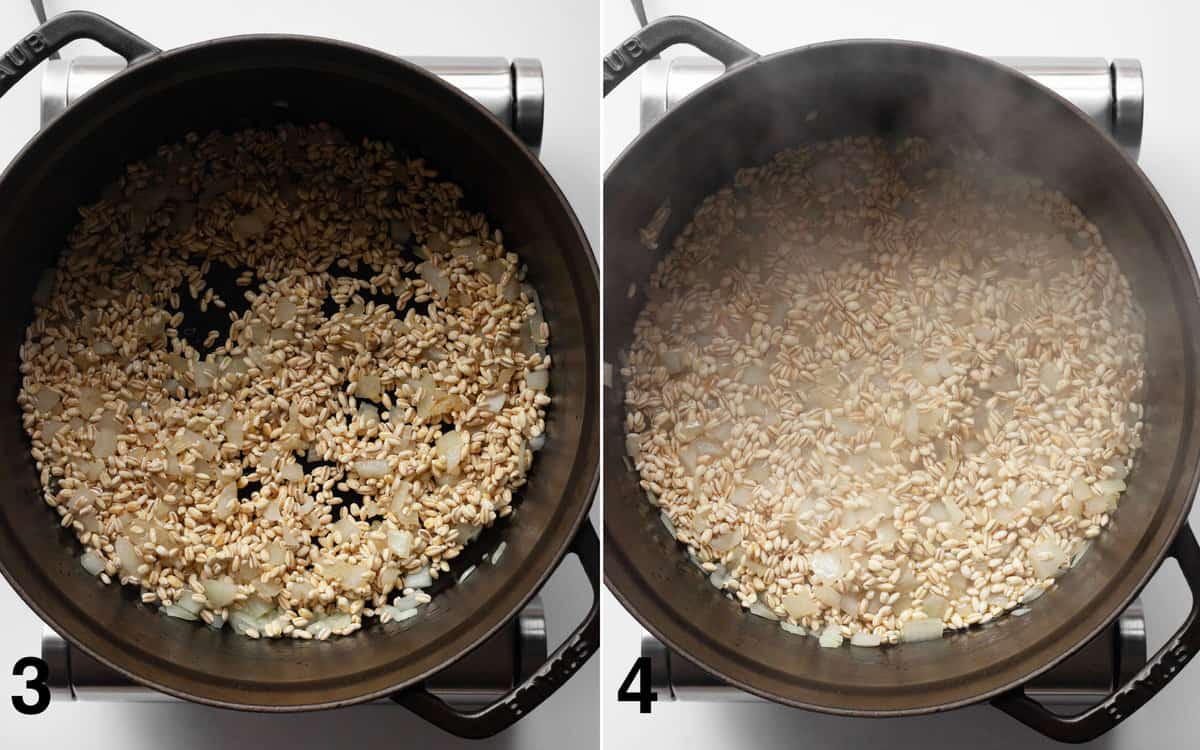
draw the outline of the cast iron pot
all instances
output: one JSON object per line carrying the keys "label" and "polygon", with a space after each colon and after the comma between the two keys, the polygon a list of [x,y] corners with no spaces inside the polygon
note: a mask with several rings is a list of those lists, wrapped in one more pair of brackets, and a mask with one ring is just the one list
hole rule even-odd
{"label": "cast iron pot", "polygon": [[[1200,648],[1196,595],[1200,588],[1200,549],[1185,522],[1197,485],[1200,456],[1197,327],[1200,322],[1200,286],[1191,257],[1166,207],[1135,163],[1082,113],[1040,84],[1000,64],[950,49],[898,41],[842,41],[800,48],[762,57],[697,21],[678,17],[659,20],[628,39],[604,60],[606,94],[641,64],[673,44],[688,43],[725,62],[728,72],[679,104],[626,149],[605,176],[605,363],[612,363],[612,382],[604,389],[605,578],[615,595],[653,635],[713,674],[759,696],[792,706],[852,716],[898,716],[940,711],[988,700],[1035,729],[1060,740],[1085,741],[1107,731],[1151,698]],[[648,284],[648,277],[701,198],[730,182],[737,167],[762,163],[785,147],[842,136],[898,133],[966,137],[999,159],[1064,190],[1100,228],[1148,314],[1149,344],[1145,443],[1114,522],[1079,565],[1020,618],[1010,618],[937,641],[882,649],[820,649],[815,639],[797,639],[766,620],[747,616],[710,586],[666,532],[623,457],[624,386],[619,368]],[[1132,601],[1167,556],[1176,557],[1194,596],[1185,624],[1139,674],[1098,706],[1073,718],[1059,717],[1024,696],[1022,686],[1090,641]],[[644,248],[637,233],[668,198],[672,209],[655,252]],[[809,122],[803,115],[815,109],[821,115]]]}
{"label": "cast iron pot", "polygon": [[[598,482],[598,271],[581,228],[565,199],[537,159],[484,108],[432,75],[399,59],[353,45],[326,40],[283,36],[252,36],[211,41],[164,52],[100,16],[75,11],[52,19],[9,50],[0,67],[0,95],[50,53],[77,38],[93,39],[129,60],[130,67],[78,101],[31,140],[0,179],[0,244],[14,249],[1,279],[0,392],[7,394],[7,421],[0,429],[0,569],[29,605],[72,644],[134,680],[178,697],[216,706],[267,711],[291,711],[343,706],[389,695],[445,729],[467,736],[492,735],[532,709],[572,675],[598,647],[598,543],[585,518]],[[435,165],[485,211],[527,263],[554,332],[548,440],[536,460],[513,521],[499,526],[478,543],[481,549],[508,543],[499,565],[435,596],[426,616],[395,624],[377,625],[329,642],[257,641],[165,618],[135,603],[134,591],[103,586],[78,565],[79,546],[40,498],[38,480],[15,400],[19,386],[18,349],[32,313],[31,291],[42,270],[53,264],[78,213],[127,164],[188,133],[283,122],[329,122],[351,135],[385,139]],[[576,553],[592,580],[594,607],[535,677],[486,710],[461,715],[419,687],[422,680],[465,654],[516,615],[569,551]]]}

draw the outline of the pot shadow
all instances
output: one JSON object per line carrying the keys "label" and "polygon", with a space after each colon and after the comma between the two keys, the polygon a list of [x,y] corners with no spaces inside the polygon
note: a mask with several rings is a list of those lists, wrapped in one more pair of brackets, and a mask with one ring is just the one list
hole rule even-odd
{"label": "pot shadow", "polygon": [[[685,722],[682,716],[672,717],[675,708],[686,708],[686,704],[659,704],[654,709],[659,721],[677,727],[679,747],[708,748],[715,737],[752,737],[754,746],[766,748],[784,747],[834,750],[885,747],[891,750],[935,750],[941,748],[980,750],[1048,750],[1069,747],[1033,731],[990,706],[976,706],[928,716],[885,719],[870,719],[832,716],[769,704],[729,703],[709,705],[710,709],[700,721],[694,721],[695,711],[690,711]],[[1122,726],[1096,740],[1079,746],[1091,750],[1108,750],[1130,745],[1122,742]]]}
{"label": "pot shadow", "polygon": [[231,748],[245,747],[255,738],[274,746],[294,748],[375,747],[393,746],[400,741],[407,746],[453,750],[461,748],[493,748],[503,750],[521,747],[524,743],[520,738],[523,727],[515,726],[495,737],[481,741],[465,740],[449,735],[399,706],[370,705],[303,714],[267,714],[232,711],[185,704],[164,704],[151,706],[144,704],[138,706],[106,706],[107,711],[124,713],[130,726],[137,726],[137,743],[142,747]]}

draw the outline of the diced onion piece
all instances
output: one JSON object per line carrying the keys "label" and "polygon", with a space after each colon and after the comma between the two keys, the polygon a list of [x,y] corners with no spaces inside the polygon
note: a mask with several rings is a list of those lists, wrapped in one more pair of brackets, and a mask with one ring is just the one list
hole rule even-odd
{"label": "diced onion piece", "polygon": [[769,384],[769,375],[766,369],[760,366],[755,365],[751,365],[744,368],[741,374],[741,382],[748,385],[757,386],[764,386]]}
{"label": "diced onion piece", "polygon": [[941,619],[945,613],[948,607],[948,603],[946,599],[936,594],[931,594],[925,597],[922,608],[927,616],[931,618]]}
{"label": "diced onion piece", "polygon": [[411,532],[404,530],[393,530],[388,532],[387,537],[388,547],[402,560],[406,558],[411,554],[413,537]]}
{"label": "diced onion piece", "polygon": [[526,376],[526,384],[528,388],[537,391],[543,391],[547,389],[549,382],[549,373],[547,369],[542,369],[529,372]]}
{"label": "diced onion piece", "polygon": [[880,647],[882,640],[878,634],[860,631],[855,633],[851,638],[850,643],[852,646],[865,647]]}
{"label": "diced onion piece", "polygon": [[797,620],[819,612],[820,608],[810,591],[805,586],[782,598],[782,605],[791,617]]}
{"label": "diced onion piece", "polygon": [[1123,479],[1118,478],[1101,480],[1095,483],[1094,489],[1103,495],[1114,494],[1125,491],[1127,487]]}
{"label": "diced onion piece", "polygon": [[841,646],[844,640],[839,626],[834,623],[829,623],[819,637],[819,643],[822,648],[837,648]]}
{"label": "diced onion piece", "polygon": [[215,507],[213,514],[218,520],[225,520],[232,516],[238,507],[237,485],[233,481],[224,486],[217,498]]}
{"label": "diced onion piece", "polygon": [[811,560],[811,568],[814,576],[828,580],[836,580],[841,578],[845,571],[842,560],[837,556],[827,551],[821,551],[812,555]]}
{"label": "diced onion piece", "polygon": [[120,536],[114,544],[122,573],[129,576],[136,575],[137,569],[142,563],[140,556],[128,538],[124,536]]}
{"label": "diced onion piece", "polygon": [[302,466],[298,463],[294,461],[290,461],[283,466],[280,471],[280,476],[285,479],[291,481],[299,481],[303,479],[305,475]]}
{"label": "diced onion piece", "polygon": [[104,406],[104,400],[100,393],[95,389],[88,387],[84,387],[79,389],[79,408],[85,417],[90,416],[97,410]]}
{"label": "diced onion piece", "polygon": [[730,532],[726,533],[712,539],[710,546],[715,552],[722,553],[726,552],[741,544],[743,536],[743,534],[740,528]]}
{"label": "diced onion piece", "polygon": [[163,613],[171,617],[188,621],[196,621],[198,616],[185,608],[177,605],[164,605],[161,609]]}
{"label": "diced onion piece", "polygon": [[59,405],[61,401],[61,394],[57,391],[51,388],[43,386],[39,389],[35,398],[37,410],[46,413],[57,413]]}
{"label": "diced onion piece", "polygon": [[781,629],[793,635],[805,636],[809,634],[809,631],[801,625],[791,623],[785,620],[780,622]]}
{"label": "diced onion piece", "polygon": [[233,601],[237,593],[237,585],[232,581],[227,579],[211,580],[202,578],[201,582],[210,608],[218,609],[229,606]]}
{"label": "diced onion piece", "polygon": [[1042,384],[1051,392],[1056,391],[1060,381],[1061,374],[1059,370],[1053,362],[1047,362],[1042,365],[1039,374],[1039,378]]}
{"label": "diced onion piece", "polygon": [[353,463],[355,473],[362,477],[369,478],[381,478],[387,476],[388,472],[387,462],[384,460],[360,460]]}
{"label": "diced onion piece", "polygon": [[840,607],[841,601],[841,596],[835,589],[830,586],[822,585],[812,586],[813,595],[815,599],[831,607]]}
{"label": "diced onion piece", "polygon": [[737,485],[731,494],[730,498],[730,502],[736,506],[742,508],[749,507],[753,502],[753,488],[747,485]]}
{"label": "diced onion piece", "polygon": [[420,589],[427,588],[432,585],[433,581],[429,569],[424,567],[413,573],[406,575],[404,579],[404,586],[407,588]]}
{"label": "diced onion piece", "polygon": [[436,445],[438,454],[446,459],[447,472],[452,475],[458,474],[466,444],[462,432],[456,430],[444,433],[438,438]]}
{"label": "diced onion piece", "polygon": [[53,440],[54,437],[66,424],[57,420],[47,420],[42,423],[41,432],[42,440],[48,443]]}
{"label": "diced onion piece", "polygon": [[498,391],[485,397],[484,402],[488,409],[494,412],[499,412],[505,404],[506,400],[506,394],[502,391]]}
{"label": "diced onion piece", "polygon": [[661,353],[660,358],[669,375],[677,375],[685,371],[686,367],[686,362],[685,353],[679,350],[667,350]]}
{"label": "diced onion piece", "polygon": [[664,510],[660,514],[660,520],[662,524],[672,538],[677,538],[678,536],[677,530],[669,516]]}
{"label": "diced onion piece", "polygon": [[393,599],[391,606],[396,610],[400,612],[417,609],[419,602],[414,594]]}
{"label": "diced onion piece", "polygon": [[360,534],[360,530],[354,519],[350,516],[345,516],[331,526],[333,531],[340,535],[343,542],[348,542],[352,543],[357,542]]}
{"label": "diced onion piece", "polygon": [[1029,556],[1034,571],[1039,579],[1047,579],[1058,575],[1064,570],[1070,560],[1067,553],[1054,542],[1047,540],[1043,540],[1030,549]]}
{"label": "diced onion piece", "polygon": [[909,643],[933,640],[943,637],[944,625],[943,620],[932,618],[927,618],[920,620],[912,620],[905,623],[901,630],[901,640]]}
{"label": "diced onion piece", "polygon": [[228,442],[236,447],[241,448],[244,443],[244,429],[243,424],[238,420],[232,419],[227,421],[222,425],[222,430]]}
{"label": "diced onion piece", "polygon": [[92,453],[94,457],[101,460],[113,455],[115,453],[117,441],[117,435],[115,429],[111,426],[102,423],[98,430],[93,444]]}
{"label": "diced onion piece", "polygon": [[920,438],[919,427],[919,414],[916,406],[912,405],[905,413],[902,422],[902,430],[905,437],[908,442],[914,445],[918,443]]}
{"label": "diced onion piece", "polygon": [[432,262],[428,260],[417,265],[417,271],[433,291],[440,297],[444,299],[449,295],[450,283],[444,272],[436,267]]}
{"label": "diced onion piece", "polygon": [[81,557],[81,565],[91,576],[96,576],[103,572],[106,566],[105,562],[98,554],[95,550],[89,548]]}
{"label": "diced onion piece", "polygon": [[382,386],[381,379],[376,375],[365,375],[360,377],[356,384],[355,393],[357,397],[373,401],[379,401],[382,394]]}
{"label": "diced onion piece", "polygon": [[749,610],[750,614],[772,621],[778,621],[779,617],[759,599],[749,606]]}

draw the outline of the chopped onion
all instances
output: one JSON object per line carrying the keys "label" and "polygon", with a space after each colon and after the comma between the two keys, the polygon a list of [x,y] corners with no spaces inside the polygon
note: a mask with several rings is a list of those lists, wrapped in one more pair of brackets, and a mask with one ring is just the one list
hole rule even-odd
{"label": "chopped onion", "polygon": [[686,370],[686,364],[685,353],[679,350],[666,350],[659,356],[669,375],[678,375]]}
{"label": "chopped onion", "polygon": [[463,433],[456,430],[444,433],[437,440],[436,447],[439,455],[446,459],[447,472],[452,475],[458,474],[462,458],[466,445]]}
{"label": "chopped onion", "polygon": [[841,603],[841,596],[833,587],[824,585],[817,585],[812,587],[813,596],[817,600],[831,607],[840,607]]}
{"label": "chopped onion", "polygon": [[822,648],[837,648],[841,646],[844,640],[839,626],[834,623],[830,623],[822,632],[819,638],[819,643]]}
{"label": "chopped onion", "polygon": [[541,369],[530,372],[526,376],[526,384],[528,388],[538,391],[543,391],[547,389],[549,382],[549,373],[547,369]]}
{"label": "chopped onion", "polygon": [[381,379],[375,375],[364,375],[356,382],[355,395],[361,398],[373,401],[379,401],[382,394],[382,386]]}
{"label": "chopped onion", "polygon": [[354,470],[358,475],[367,478],[379,478],[387,476],[388,472],[387,462],[384,460],[360,460],[353,463]]}
{"label": "chopped onion", "polygon": [[776,621],[780,618],[759,599],[749,606],[749,610],[750,614],[772,621]]}
{"label": "chopped onion", "polygon": [[290,461],[283,466],[280,471],[280,476],[285,479],[291,481],[299,481],[304,479],[304,472],[302,466],[298,463],[294,461]]}
{"label": "chopped onion", "polygon": [[741,544],[743,536],[740,528],[730,532],[726,533],[712,539],[710,546],[715,552],[722,553],[726,552]]}
{"label": "chopped onion", "polygon": [[948,607],[948,603],[946,599],[936,594],[931,594],[926,596],[923,602],[922,609],[929,618],[941,619],[945,613]]}
{"label": "chopped onion", "polygon": [[791,634],[795,635],[804,636],[808,635],[808,630],[801,625],[794,624],[786,621],[781,621],[780,624],[781,629]]}
{"label": "chopped onion", "polygon": [[238,420],[228,420],[222,425],[222,430],[228,442],[239,449],[244,445],[244,428],[242,423]]}
{"label": "chopped onion", "polygon": [[1066,552],[1053,542],[1048,540],[1043,540],[1030,549],[1029,558],[1035,573],[1041,580],[1056,576],[1062,572],[1070,561]]}
{"label": "chopped onion", "polygon": [[744,508],[750,506],[753,502],[753,488],[747,485],[737,485],[731,494],[730,498],[730,502],[736,506]]}
{"label": "chopped onion", "polygon": [[237,585],[232,581],[228,579],[215,580],[201,579],[201,583],[204,589],[210,608],[219,609],[231,605],[237,593]]}
{"label": "chopped onion", "polygon": [[142,563],[142,559],[128,538],[124,536],[120,536],[115,543],[115,548],[122,572],[129,576],[136,575],[137,569]]}
{"label": "chopped onion", "polygon": [[660,513],[660,520],[662,524],[672,538],[678,538],[677,530],[665,510]]}
{"label": "chopped onion", "polygon": [[61,398],[61,394],[57,391],[51,388],[43,386],[38,391],[36,397],[36,407],[38,411],[49,413],[57,413]]}
{"label": "chopped onion", "polygon": [[81,387],[78,395],[80,412],[86,417],[91,416],[97,410],[104,406],[104,401],[100,393],[95,389],[88,387]]}
{"label": "chopped onion", "polygon": [[748,385],[757,386],[769,385],[769,374],[766,369],[760,366],[751,365],[744,368],[741,374],[741,382]]}
{"label": "chopped onion", "polygon": [[782,598],[782,605],[791,617],[798,620],[804,617],[817,613],[820,609],[812,594],[805,586]]}
{"label": "chopped onion", "polygon": [[355,543],[359,537],[360,531],[354,519],[350,516],[345,516],[332,525],[332,530],[340,536],[343,542]]}
{"label": "chopped onion", "polygon": [[814,577],[825,579],[830,581],[840,579],[845,571],[842,560],[837,556],[827,551],[821,551],[812,555],[811,560],[811,567]]}
{"label": "chopped onion", "polygon": [[1059,385],[1061,374],[1059,370],[1053,362],[1047,362],[1042,365],[1039,375],[1040,383],[1053,393]]}
{"label": "chopped onion", "polygon": [[405,530],[390,530],[387,534],[387,542],[388,546],[401,560],[405,559],[411,554],[413,537],[412,533]]}
{"label": "chopped onion", "polygon": [[53,440],[54,437],[66,424],[57,420],[47,420],[42,424],[41,433],[42,439],[48,443]]}
{"label": "chopped onion", "polygon": [[879,647],[882,641],[881,637],[877,634],[859,631],[855,633],[851,638],[850,643],[852,646],[865,647]]}
{"label": "chopped onion", "polygon": [[902,641],[911,643],[938,639],[943,636],[944,624],[941,619],[928,618],[920,620],[912,620],[905,623],[901,630],[901,637]]}
{"label": "chopped onion", "polygon": [[427,260],[417,266],[417,270],[421,276],[433,291],[440,297],[444,299],[449,295],[450,283],[444,272],[437,268],[432,261]]}
{"label": "chopped onion", "polygon": [[115,453],[117,441],[117,436],[114,428],[108,425],[103,425],[97,430],[92,450],[93,456],[98,459],[103,459],[113,455]]}
{"label": "chopped onion", "polygon": [[165,605],[160,608],[163,613],[171,617],[188,621],[195,621],[199,618],[196,614],[178,605]]}
{"label": "chopped onion", "polygon": [[96,576],[103,572],[106,566],[105,561],[97,554],[95,550],[89,548],[81,557],[81,565],[91,576]]}
{"label": "chopped onion", "polygon": [[904,435],[908,442],[915,445],[919,442],[920,435],[919,430],[919,415],[916,405],[911,405],[904,415],[902,423],[902,430]]}
{"label": "chopped onion", "polygon": [[404,584],[406,588],[421,589],[426,588],[432,585],[433,581],[429,569],[424,567],[413,573],[406,575],[404,579]]}
{"label": "chopped onion", "polygon": [[224,486],[217,498],[213,514],[218,520],[225,520],[233,515],[238,506],[237,486],[235,482],[230,482]]}
{"label": "chopped onion", "polygon": [[1098,481],[1094,486],[1095,490],[1103,495],[1114,494],[1122,492],[1127,489],[1126,483],[1120,478],[1108,479]]}
{"label": "chopped onion", "polygon": [[506,400],[506,394],[502,391],[498,391],[485,397],[484,402],[490,411],[499,412],[505,404]]}

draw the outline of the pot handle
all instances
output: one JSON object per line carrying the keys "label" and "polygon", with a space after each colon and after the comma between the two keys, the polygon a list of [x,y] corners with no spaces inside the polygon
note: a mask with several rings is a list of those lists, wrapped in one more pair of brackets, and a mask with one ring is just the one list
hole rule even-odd
{"label": "pot handle", "polygon": [[80,39],[89,39],[97,42],[125,58],[131,65],[160,52],[158,48],[119,25],[97,14],[84,11],[70,11],[53,17],[17,42],[0,59],[0,97],[4,94],[32,69],[70,42]]}
{"label": "pot handle", "polygon": [[603,92],[606,96],[631,74],[647,61],[657,56],[666,49],[677,44],[689,44],[724,63],[727,71],[759,57],[756,53],[701,21],[686,16],[666,16],[641,28],[609,53],[603,60]]}
{"label": "pot handle", "polygon": [[497,702],[479,711],[467,713],[456,710],[421,686],[406,689],[392,696],[394,700],[426,720],[456,736],[472,739],[488,738],[504,730],[545,701],[579,670],[598,648],[600,640],[599,603],[600,585],[600,561],[598,536],[590,521],[585,519],[568,550],[578,557],[585,571],[592,590],[592,605],[584,620],[555,651],[546,663],[521,684],[516,686]]}
{"label": "pot handle", "polygon": [[1191,591],[1192,607],[1184,622],[1174,635],[1127,684],[1123,685],[1098,705],[1080,714],[1068,717],[1053,713],[1028,697],[1020,687],[994,698],[992,704],[1035,730],[1058,741],[1078,743],[1089,741],[1103,735],[1140,708],[1168,684],[1200,649],[1200,548],[1190,527],[1185,524],[1168,550],[1168,555],[1176,559]]}

